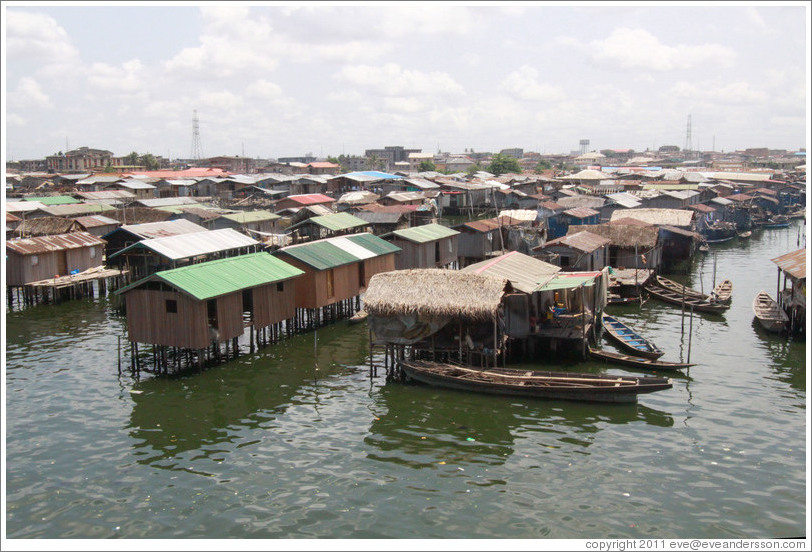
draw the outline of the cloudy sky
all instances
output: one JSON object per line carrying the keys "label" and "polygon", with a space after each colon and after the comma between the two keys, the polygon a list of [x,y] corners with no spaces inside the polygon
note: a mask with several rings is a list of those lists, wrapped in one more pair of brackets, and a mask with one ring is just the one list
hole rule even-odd
{"label": "cloudy sky", "polygon": [[5,154],[9,160],[33,159],[82,146],[107,149],[120,156],[133,151],[173,157],[191,157],[193,111],[198,113],[202,155],[242,155],[266,158],[305,155],[363,154],[365,149],[396,145],[428,151],[496,151],[513,146],[544,153],[568,153],[579,148],[579,139],[590,139],[590,149],[631,148],[640,151],[665,145],[686,146],[689,115],[693,149],[730,151],[754,146],[794,150],[808,146],[809,65],[809,2],[738,4],[560,4],[470,5],[462,3],[285,4],[108,4],[74,5],[3,2]]}

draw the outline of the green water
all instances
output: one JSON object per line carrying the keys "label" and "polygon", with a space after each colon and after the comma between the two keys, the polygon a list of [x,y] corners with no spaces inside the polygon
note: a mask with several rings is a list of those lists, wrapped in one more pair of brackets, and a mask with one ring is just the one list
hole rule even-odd
{"label": "green water", "polygon": [[[675,276],[696,287],[710,287],[715,253],[718,277],[734,281],[733,305],[723,316],[695,315],[691,337],[681,331],[680,309],[651,300],[644,305],[611,310],[666,351],[665,361],[690,358],[698,365],[675,377],[672,390],[641,396],[637,405],[600,405],[485,396],[385,381],[383,374],[370,379],[367,326],[340,323],[286,340],[202,373],[169,378],[118,376],[117,338],[124,335],[123,322],[105,298],[36,307],[6,315],[6,465],[7,537],[13,538],[609,538],[661,537],[665,538],[790,537],[806,535],[806,344],[763,333],[754,325],[750,302],[760,288],[775,294],[776,267],[769,259],[797,249],[799,222],[789,229],[758,231],[749,241],[715,245],[710,256],[694,263],[690,274]],[[630,373],[623,368],[594,363],[571,363],[559,368],[575,371]],[[557,367],[556,359],[544,358],[538,363]]]}

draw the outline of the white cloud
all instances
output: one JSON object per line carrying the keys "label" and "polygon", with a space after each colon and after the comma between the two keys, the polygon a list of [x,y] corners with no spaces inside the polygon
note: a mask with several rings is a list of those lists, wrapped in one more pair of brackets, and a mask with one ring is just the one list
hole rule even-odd
{"label": "white cloud", "polygon": [[6,21],[6,37],[7,57],[19,60],[38,61],[48,64],[72,63],[78,60],[78,51],[72,42],[67,32],[51,17],[47,15],[11,9],[6,9],[5,13]]}
{"label": "white cloud", "polygon": [[480,20],[469,7],[429,3],[420,5],[411,4],[407,5],[390,5],[376,15],[377,25],[383,36],[401,37],[423,34],[465,34],[475,31],[480,24]]}
{"label": "white cloud", "polygon": [[716,44],[682,45],[671,46],[664,44],[655,36],[646,30],[640,29],[618,28],[606,39],[593,41],[590,44],[592,58],[599,63],[608,63],[624,69],[633,69],[657,71],[667,71],[693,68],[701,65],[714,64],[729,66],[735,58],[735,53],[727,47]]}
{"label": "white cloud", "polygon": [[383,106],[384,110],[406,113],[418,113],[424,111],[426,108],[425,104],[420,100],[416,98],[404,97],[388,97],[384,99]]}
{"label": "white cloud", "polygon": [[52,109],[54,106],[50,98],[42,89],[41,85],[35,80],[29,77],[23,77],[19,82],[15,90],[9,96],[9,103],[12,108]]}
{"label": "white cloud", "polygon": [[449,74],[441,72],[432,72],[428,73],[404,69],[394,63],[388,63],[382,66],[375,67],[366,65],[357,65],[344,67],[338,75],[339,78],[359,87],[365,88],[374,93],[385,96],[420,96],[424,95],[439,96],[460,96],[465,94],[463,87],[456,82]]}
{"label": "white cloud", "polygon": [[142,91],[149,82],[143,65],[137,58],[124,63],[120,66],[115,66],[105,63],[95,63],[91,65],[87,79],[90,86],[98,91],[110,93],[131,93]]}
{"label": "white cloud", "polygon": [[764,91],[755,89],[747,82],[742,81],[729,83],[722,85],[710,83],[691,83],[682,81],[675,84],[672,89],[674,96],[694,101],[703,101],[728,105],[733,104],[759,104],[768,100],[769,96]]}
{"label": "white cloud", "polygon": [[497,88],[501,91],[516,99],[521,100],[539,102],[550,102],[562,100],[566,97],[563,91],[560,87],[538,82],[539,72],[534,68],[525,65],[508,75]]}
{"label": "white cloud", "polygon": [[11,113],[13,114],[7,114],[5,118],[6,124],[9,126],[19,127],[21,128],[27,126],[27,120],[23,117],[19,115]]}
{"label": "white cloud", "polygon": [[280,86],[274,83],[261,79],[250,84],[246,89],[246,94],[250,97],[270,101],[276,101],[284,98],[284,94]]}

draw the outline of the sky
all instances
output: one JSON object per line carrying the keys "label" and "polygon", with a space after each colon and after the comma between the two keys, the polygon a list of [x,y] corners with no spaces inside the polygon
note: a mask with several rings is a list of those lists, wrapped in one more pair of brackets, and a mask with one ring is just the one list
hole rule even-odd
{"label": "sky", "polygon": [[7,160],[36,159],[83,146],[108,150],[121,157],[133,151],[174,158],[193,156],[193,118],[197,115],[201,156],[236,155],[261,158],[362,155],[366,149],[400,146],[431,152],[497,151],[516,147],[545,154],[577,152],[580,140],[589,140],[589,149],[656,149],[666,144],[703,150],[730,151],[759,147],[796,151],[809,145],[810,2],[731,3],[467,3],[461,2],[289,3],[46,3],[3,2],[3,150]]}

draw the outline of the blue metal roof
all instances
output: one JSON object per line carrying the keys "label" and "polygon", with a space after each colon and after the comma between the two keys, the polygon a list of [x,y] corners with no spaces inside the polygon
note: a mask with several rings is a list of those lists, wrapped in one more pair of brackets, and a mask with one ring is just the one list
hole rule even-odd
{"label": "blue metal roof", "polygon": [[376,171],[359,171],[355,172],[348,173],[339,176],[349,176],[360,175],[377,178],[384,179],[403,179],[404,177],[387,173]]}

